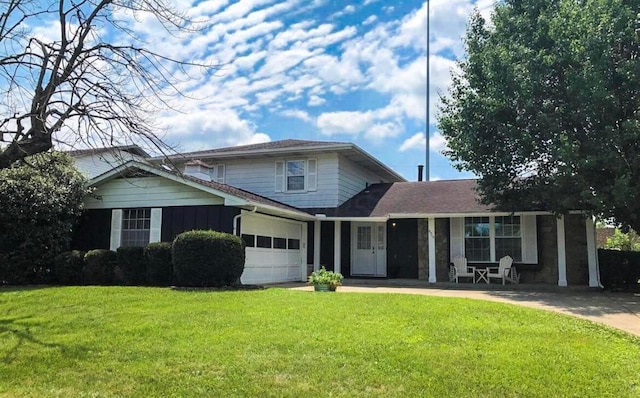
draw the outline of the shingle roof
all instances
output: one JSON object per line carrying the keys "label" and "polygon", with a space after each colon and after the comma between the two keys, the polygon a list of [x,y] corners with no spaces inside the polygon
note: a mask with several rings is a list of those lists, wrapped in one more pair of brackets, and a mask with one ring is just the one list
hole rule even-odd
{"label": "shingle roof", "polygon": [[256,144],[228,147],[182,153],[179,155],[186,157],[191,157],[204,154],[211,154],[236,152],[257,151],[262,151],[278,149],[313,147],[321,147],[326,146],[328,147],[337,145],[346,144],[342,142],[316,141],[289,139],[282,140]]}
{"label": "shingle roof", "polygon": [[98,154],[106,152],[119,152],[117,151],[127,152],[144,157],[149,157],[149,154],[137,145],[125,145],[121,146],[117,146],[98,148],[92,148],[66,151],[64,152],[74,157],[79,157],[91,154]]}
{"label": "shingle roof", "polygon": [[236,187],[211,181],[207,181],[171,170],[163,169],[147,164],[134,161],[129,161],[102,175],[96,177],[93,181],[98,181],[98,185],[102,181],[104,176],[115,172],[115,175],[126,175],[126,172],[135,169],[161,176],[165,176],[169,175],[193,182],[199,185],[210,188],[223,193],[242,199],[246,200],[253,205],[262,205],[276,208],[296,213],[300,215],[308,216],[309,214],[297,208],[253,193]]}
{"label": "shingle roof", "polygon": [[[299,213],[306,214],[306,213],[299,209],[288,205],[281,202],[275,201],[260,195],[228,185],[219,183],[212,181],[207,181],[187,175],[183,174],[179,177],[195,182],[199,184],[225,193],[240,198],[245,199],[253,203],[265,205]],[[172,174],[178,175],[176,172]]]}
{"label": "shingle roof", "polygon": [[451,180],[420,182],[403,182],[383,184],[373,184],[344,203],[333,213],[327,216],[352,217],[383,217],[393,214],[440,214],[463,213],[484,213],[492,211],[492,206],[483,205],[479,201],[480,197],[476,189],[476,180],[468,179],[464,180]]}

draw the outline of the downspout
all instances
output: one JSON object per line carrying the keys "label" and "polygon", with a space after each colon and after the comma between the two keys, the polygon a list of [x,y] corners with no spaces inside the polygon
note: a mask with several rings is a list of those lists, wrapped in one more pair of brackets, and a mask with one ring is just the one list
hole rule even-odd
{"label": "downspout", "polygon": [[596,243],[595,251],[596,249],[595,258],[596,265],[597,279],[598,286],[602,291],[606,288],[602,285],[601,280],[599,262],[598,248],[597,245],[597,233],[596,220],[594,216],[593,218],[593,230],[594,240]]}
{"label": "downspout", "polygon": [[[241,211],[238,215],[234,216],[233,221],[233,235],[239,236],[239,229],[238,222],[242,216],[242,209]],[[251,213],[255,213],[257,210],[257,206],[253,206],[253,209],[249,212]]]}

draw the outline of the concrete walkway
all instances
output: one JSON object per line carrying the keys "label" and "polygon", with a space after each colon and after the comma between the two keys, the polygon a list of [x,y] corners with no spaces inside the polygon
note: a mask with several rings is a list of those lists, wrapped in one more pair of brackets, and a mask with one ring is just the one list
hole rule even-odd
{"label": "concrete walkway", "polygon": [[[393,286],[380,284],[374,285],[363,283],[351,282],[339,287],[338,292],[359,292],[413,294],[434,296],[466,298],[507,303],[551,311],[578,317],[607,325],[640,336],[640,293],[615,293],[581,289],[577,290],[564,288],[551,289],[538,287],[527,287],[521,284],[513,289],[496,288],[492,286],[488,289],[478,289],[479,285],[469,285],[474,288],[461,289],[453,285],[436,287],[418,286]],[[300,284],[282,286],[298,290],[312,291],[313,287]]]}

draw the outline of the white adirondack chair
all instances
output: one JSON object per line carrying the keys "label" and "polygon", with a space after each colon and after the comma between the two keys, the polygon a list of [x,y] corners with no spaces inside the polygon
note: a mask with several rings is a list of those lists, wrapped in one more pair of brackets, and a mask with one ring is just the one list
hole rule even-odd
{"label": "white adirondack chair", "polygon": [[501,279],[503,286],[508,281],[514,284],[519,284],[519,276],[516,271],[516,268],[512,266],[513,260],[510,256],[506,256],[501,258],[499,262],[499,267],[493,267],[487,268],[488,271],[487,276],[489,279]]}
{"label": "white adirondack chair", "polygon": [[459,278],[472,278],[474,284],[475,282],[475,267],[471,267],[467,265],[467,259],[463,257],[457,257],[453,259],[453,279],[457,283],[459,283]]}

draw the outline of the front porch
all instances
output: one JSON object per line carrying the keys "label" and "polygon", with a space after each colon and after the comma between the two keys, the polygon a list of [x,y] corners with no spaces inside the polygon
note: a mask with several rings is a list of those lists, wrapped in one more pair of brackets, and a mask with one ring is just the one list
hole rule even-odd
{"label": "front porch", "polygon": [[[454,253],[464,253],[464,235],[457,237],[452,231],[461,235],[460,216],[454,224],[451,217],[426,217],[428,218],[336,219],[311,222],[308,228],[308,238],[309,246],[307,262],[310,270],[326,267],[356,281],[371,280],[397,281],[406,284],[449,286],[449,271]],[[548,214],[527,215],[528,231],[522,231],[522,250],[528,252],[520,261],[514,264],[520,276],[521,286],[582,286],[599,287],[595,240],[595,228],[592,220],[577,214],[559,218]],[[480,268],[497,265],[494,261],[473,264]],[[472,283],[453,284],[457,288],[468,288]],[[495,250],[493,240],[491,244],[492,257]]]}

